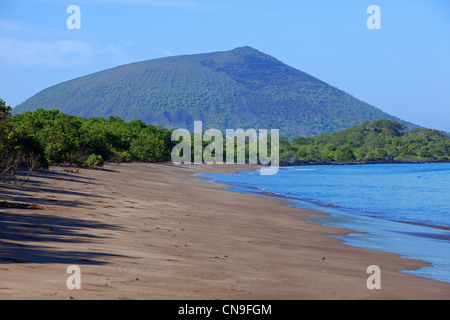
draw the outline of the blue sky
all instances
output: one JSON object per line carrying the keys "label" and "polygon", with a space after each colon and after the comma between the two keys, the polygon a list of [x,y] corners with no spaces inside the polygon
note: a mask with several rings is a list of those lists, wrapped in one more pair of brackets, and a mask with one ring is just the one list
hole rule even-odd
{"label": "blue sky", "polygon": [[[249,45],[347,92],[395,116],[431,128],[450,131],[450,0],[280,0],[276,1],[258,0],[167,0],[19,0],[1,0],[0,6],[0,97],[13,107],[41,90],[63,81],[123,64],[166,56],[228,50],[242,46]],[[81,30],[68,30],[66,22],[70,15],[65,11],[73,3],[81,8]],[[378,5],[381,10],[381,30],[369,30],[365,24],[370,15],[366,11],[369,5]]]}

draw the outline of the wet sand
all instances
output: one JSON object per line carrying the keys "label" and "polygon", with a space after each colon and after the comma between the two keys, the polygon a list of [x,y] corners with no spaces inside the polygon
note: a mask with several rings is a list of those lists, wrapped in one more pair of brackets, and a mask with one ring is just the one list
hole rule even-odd
{"label": "wet sand", "polygon": [[[37,172],[26,186],[0,185],[0,299],[168,299],[450,299],[450,284],[439,282],[402,273],[397,270],[414,270],[426,264],[392,254],[347,246],[329,235],[346,234],[348,230],[323,226],[305,221],[324,214],[287,206],[275,197],[239,193],[223,190],[226,186],[197,180],[192,175],[199,172],[215,172],[230,173],[255,166],[223,165],[210,166],[204,165],[181,166],[133,163],[105,166],[104,170],[95,170],[55,167],[46,172]],[[369,290],[366,285],[369,275],[366,271],[371,264],[381,268],[381,290]],[[72,265],[80,266],[81,273],[81,289],[68,290],[66,282],[69,276],[66,269]]]}

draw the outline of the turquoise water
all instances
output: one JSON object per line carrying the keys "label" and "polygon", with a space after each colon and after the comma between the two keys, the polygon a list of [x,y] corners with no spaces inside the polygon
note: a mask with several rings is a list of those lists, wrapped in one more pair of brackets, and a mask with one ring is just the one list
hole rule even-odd
{"label": "turquoise water", "polygon": [[450,228],[450,163],[435,163],[431,164],[387,164],[365,165],[281,167],[277,175],[260,175],[258,171],[243,171],[236,174],[200,174],[199,176],[210,178],[214,181],[230,185],[235,192],[263,193],[281,197],[290,202],[293,206],[327,212],[331,217],[310,222],[345,228],[363,233],[354,233],[337,237],[348,245],[396,253],[404,257],[429,262],[431,266],[412,271],[401,271],[416,275],[450,283],[450,231],[433,227]]}

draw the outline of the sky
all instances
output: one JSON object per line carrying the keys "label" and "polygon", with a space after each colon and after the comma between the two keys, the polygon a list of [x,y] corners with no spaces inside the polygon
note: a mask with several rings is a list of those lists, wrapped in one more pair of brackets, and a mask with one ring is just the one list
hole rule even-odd
{"label": "sky", "polygon": [[[445,0],[235,0],[6,0],[0,0],[0,98],[13,107],[47,87],[88,74],[128,63],[169,56],[230,50],[237,47],[250,46],[270,55],[291,66],[305,72],[395,116],[422,126],[450,132],[450,1]],[[71,4],[79,7],[80,29],[69,29],[67,21],[72,22],[73,11],[66,12]],[[380,29],[370,29],[366,24],[374,18],[380,22]],[[376,18],[373,11],[367,12],[370,5],[377,5],[381,13]]]}

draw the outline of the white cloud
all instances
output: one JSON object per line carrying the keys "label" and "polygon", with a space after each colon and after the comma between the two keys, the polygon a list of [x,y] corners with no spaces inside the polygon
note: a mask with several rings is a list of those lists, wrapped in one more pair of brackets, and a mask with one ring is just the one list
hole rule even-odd
{"label": "white cloud", "polygon": [[70,67],[84,65],[95,60],[96,58],[117,57],[125,56],[126,52],[119,44],[111,43],[105,46],[101,45],[94,45],[81,41],[72,40],[24,41],[4,37],[0,37],[0,63],[11,65],[16,65],[28,67],[35,66],[62,67]]}
{"label": "white cloud", "polygon": [[121,56],[125,54],[125,50],[120,45],[113,43],[109,43],[109,44],[103,47],[100,47],[98,50],[99,53],[104,54],[112,55],[117,56]]}
{"label": "white cloud", "polygon": [[161,47],[156,47],[156,50],[160,53],[165,56],[173,56],[174,54],[168,49]]}
{"label": "white cloud", "polygon": [[8,38],[0,37],[0,62],[17,65],[28,66],[71,66],[86,62],[92,57],[92,50],[89,45],[82,41],[21,41]]}
{"label": "white cloud", "polygon": [[16,21],[12,21],[8,20],[0,19],[0,30],[7,31],[19,31],[28,30],[29,28],[25,25],[21,23]]}
{"label": "white cloud", "polygon": [[161,46],[152,47],[154,48],[152,49],[156,51],[160,54],[164,56],[172,56],[175,54],[170,50]]}

